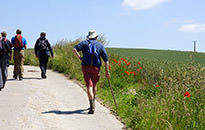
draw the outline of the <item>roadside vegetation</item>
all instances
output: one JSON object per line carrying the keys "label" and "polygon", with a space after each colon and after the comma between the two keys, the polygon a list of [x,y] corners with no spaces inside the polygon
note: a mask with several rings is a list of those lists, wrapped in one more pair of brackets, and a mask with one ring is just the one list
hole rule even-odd
{"label": "roadside vegetation", "polygon": [[[193,129],[200,130],[205,129],[204,99],[205,87],[205,63],[204,61],[205,53],[199,53],[167,51],[148,50],[126,49],[107,49],[109,57],[111,78],[110,78],[115,97],[119,108],[116,109],[109,86],[109,85],[105,76],[105,72],[104,63],[101,69],[101,79],[98,85],[98,98],[102,99],[122,120],[128,128],[133,129],[175,129]],[[84,85],[80,62],[77,59],[72,52],[72,48],[83,39],[78,39],[74,41],[60,41],[53,46],[55,56],[54,59],[50,60],[48,66],[49,68],[67,75],[71,79],[76,79]],[[32,65],[38,65],[38,60],[35,58],[33,49],[27,49],[25,56],[25,64]],[[105,44],[107,43],[102,36],[99,40]]]}

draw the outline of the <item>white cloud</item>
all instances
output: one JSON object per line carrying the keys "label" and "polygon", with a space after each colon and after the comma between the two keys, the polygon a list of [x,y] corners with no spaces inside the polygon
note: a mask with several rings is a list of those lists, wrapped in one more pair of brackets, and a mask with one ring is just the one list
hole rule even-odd
{"label": "white cloud", "polygon": [[186,32],[205,32],[205,24],[186,24],[188,25],[184,25],[179,28],[179,31]]}
{"label": "white cloud", "polygon": [[170,0],[124,0],[122,4],[122,6],[131,8],[131,9],[135,10],[139,10],[152,8],[162,3],[169,1]]}

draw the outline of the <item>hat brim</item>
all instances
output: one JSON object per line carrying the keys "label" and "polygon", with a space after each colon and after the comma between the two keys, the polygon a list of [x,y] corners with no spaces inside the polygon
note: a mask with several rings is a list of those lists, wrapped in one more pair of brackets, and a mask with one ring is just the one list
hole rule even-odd
{"label": "hat brim", "polygon": [[92,39],[98,37],[98,35],[88,35],[87,38]]}

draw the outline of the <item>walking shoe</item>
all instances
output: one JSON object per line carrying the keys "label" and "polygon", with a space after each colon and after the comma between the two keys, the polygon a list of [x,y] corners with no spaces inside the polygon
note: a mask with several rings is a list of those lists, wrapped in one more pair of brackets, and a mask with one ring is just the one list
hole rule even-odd
{"label": "walking shoe", "polygon": [[95,97],[93,100],[93,111],[95,111]]}
{"label": "walking shoe", "polygon": [[90,100],[89,99],[90,105],[90,106],[88,114],[94,114],[94,108],[95,110],[94,106],[95,108],[94,103],[94,99]]}
{"label": "walking shoe", "polygon": [[92,109],[90,109],[88,113],[89,114],[94,114],[94,110]]}
{"label": "walking shoe", "polygon": [[46,79],[48,77],[44,74],[46,73],[42,73],[41,75],[42,79]]}
{"label": "walking shoe", "polygon": [[13,78],[16,79],[17,79],[17,75],[13,75]]}
{"label": "walking shoe", "polygon": [[19,76],[19,80],[23,80],[23,77],[21,76]]}

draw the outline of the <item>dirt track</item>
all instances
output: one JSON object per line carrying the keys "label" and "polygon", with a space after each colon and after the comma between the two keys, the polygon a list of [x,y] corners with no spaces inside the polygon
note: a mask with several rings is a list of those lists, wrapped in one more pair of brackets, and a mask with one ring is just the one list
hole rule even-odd
{"label": "dirt track", "polygon": [[26,66],[24,68],[24,77],[23,81],[13,80],[12,75],[13,68],[12,65],[9,69],[9,74],[8,81],[4,89],[0,93],[0,130],[121,130],[123,126],[110,112],[109,110],[97,102],[96,103],[96,111],[94,115],[87,114],[89,105],[88,100],[86,94],[81,87],[80,87],[72,81],[66,79],[66,77],[61,74],[48,70],[47,74],[49,78],[42,80],[40,77],[40,70],[38,67]]}

